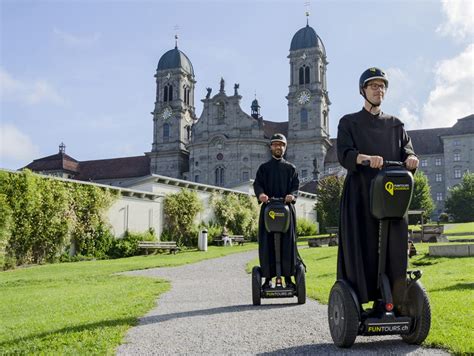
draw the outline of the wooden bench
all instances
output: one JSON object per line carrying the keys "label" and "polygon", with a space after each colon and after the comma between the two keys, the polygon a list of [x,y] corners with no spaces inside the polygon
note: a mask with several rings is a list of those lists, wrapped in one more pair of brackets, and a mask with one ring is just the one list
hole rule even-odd
{"label": "wooden bench", "polygon": [[[245,242],[249,242],[249,240],[246,240],[243,235],[231,235],[227,236],[229,237],[232,242],[232,243],[236,243],[239,245],[244,245]],[[224,244],[224,240],[222,236],[221,236],[214,238],[213,241],[216,245],[222,245]]]}
{"label": "wooden bench", "polygon": [[180,249],[180,247],[178,247],[175,241],[163,241],[165,242],[157,241],[140,241],[138,245],[138,249],[145,250],[146,255],[148,255],[149,250],[154,250],[155,252],[159,250],[168,250],[171,255],[171,253],[176,254]]}
{"label": "wooden bench", "polygon": [[326,227],[326,232],[329,233],[329,240],[328,245],[330,246],[334,246],[338,245],[338,238],[339,228],[338,226],[332,227],[333,226],[329,227],[330,226]]}
{"label": "wooden bench", "polygon": [[233,235],[235,236],[230,236],[231,240],[235,243],[239,243],[237,244],[243,246],[245,242],[249,242],[251,240],[246,240],[243,235]]}

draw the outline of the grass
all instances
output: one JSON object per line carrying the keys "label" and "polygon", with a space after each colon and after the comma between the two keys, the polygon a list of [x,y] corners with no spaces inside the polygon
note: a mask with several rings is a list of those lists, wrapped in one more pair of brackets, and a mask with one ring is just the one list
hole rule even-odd
{"label": "grass", "polygon": [[444,233],[447,235],[454,234],[459,234],[463,233],[470,234],[474,233],[474,222],[471,222],[467,223],[446,224]]}
{"label": "grass", "polygon": [[115,349],[121,342],[127,330],[137,323],[137,319],[155,306],[156,298],[170,288],[169,282],[150,278],[122,276],[115,273],[131,270],[170,266],[176,266],[257,248],[255,242],[230,248],[210,246],[207,252],[187,251],[172,255],[165,254],[135,257],[124,259],[67,263],[29,267],[0,273],[0,354],[113,354]]}

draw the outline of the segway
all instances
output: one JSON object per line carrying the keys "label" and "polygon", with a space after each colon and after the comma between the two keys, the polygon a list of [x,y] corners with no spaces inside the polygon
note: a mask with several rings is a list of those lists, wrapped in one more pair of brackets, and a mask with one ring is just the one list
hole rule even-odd
{"label": "segway", "polygon": [[[330,292],[328,310],[328,319],[331,336],[335,344],[339,347],[351,347],[358,335],[370,336],[375,335],[400,335],[404,341],[410,344],[421,344],[426,338],[430,330],[431,318],[431,312],[428,297],[419,280],[422,274],[420,270],[407,271],[406,290],[403,303],[400,310],[395,311],[389,279],[385,273],[387,248],[390,221],[402,219],[407,211],[412,197],[414,180],[412,174],[404,168],[404,163],[396,161],[385,161],[383,168],[372,181],[370,195],[370,207],[372,215],[379,220],[378,273],[377,286],[381,296],[381,310],[377,311],[365,310],[358,301],[358,297],[348,281],[340,279],[336,281]],[[364,161],[363,165],[368,166],[370,161]],[[408,239],[408,237],[400,236],[399,238]]]}
{"label": "segway", "polygon": [[262,286],[262,275],[260,266],[254,266],[252,270],[252,293],[253,305],[261,305],[261,298],[290,298],[296,296],[299,305],[306,303],[305,270],[303,263],[296,264],[295,283],[296,288],[291,286],[283,286],[281,272],[281,239],[285,238],[285,234],[288,230],[290,222],[290,207],[285,203],[283,198],[271,198],[267,203],[264,209],[264,222],[267,233],[274,233],[274,239],[276,274],[275,285],[267,288]]}

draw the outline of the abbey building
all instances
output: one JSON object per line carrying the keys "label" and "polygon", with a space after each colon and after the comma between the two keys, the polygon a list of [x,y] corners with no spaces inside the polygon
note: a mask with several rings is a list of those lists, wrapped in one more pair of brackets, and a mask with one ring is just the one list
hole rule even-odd
{"label": "abbey building", "polygon": [[273,133],[280,132],[286,135],[288,140],[287,159],[296,165],[303,180],[313,178],[318,167],[323,167],[326,153],[330,146],[329,137],[329,100],[326,81],[326,53],[323,43],[313,28],[308,25],[301,29],[294,35],[290,45],[289,60],[290,83],[287,97],[289,110],[287,122],[275,122],[264,120],[260,115],[258,100],[253,101],[250,115],[240,107],[241,96],[238,91],[239,84],[227,88],[222,78],[219,90],[214,94],[209,87],[206,97],[201,99],[204,109],[198,118],[195,111],[195,87],[196,79],[191,61],[186,54],[176,47],[168,51],[160,58],[155,76],[156,80],[156,99],[153,114],[154,126],[152,151],[145,153],[150,159],[150,168],[152,173],[225,187],[232,187],[254,178],[260,164],[270,159],[269,139]]}

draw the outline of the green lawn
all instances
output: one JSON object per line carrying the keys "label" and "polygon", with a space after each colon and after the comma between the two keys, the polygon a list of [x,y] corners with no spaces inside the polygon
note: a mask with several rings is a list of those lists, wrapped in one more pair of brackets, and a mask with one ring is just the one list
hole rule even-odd
{"label": "green lawn", "polygon": [[137,318],[145,314],[155,305],[156,298],[170,287],[168,282],[149,278],[114,275],[115,273],[130,270],[169,266],[175,266],[249,250],[257,248],[255,242],[244,246],[224,247],[210,246],[208,252],[186,251],[173,255],[165,254],[135,257],[123,259],[68,263],[29,267],[0,273],[0,354],[113,354],[115,349],[121,342],[126,331],[137,322]]}
{"label": "green lawn", "polygon": [[[432,309],[432,324],[430,334],[423,345],[444,348],[455,353],[474,353],[474,332],[472,327],[474,294],[474,257],[454,258],[429,257],[427,253],[429,244],[415,244],[419,254],[410,260],[411,268],[422,269],[424,274],[421,280],[428,292]],[[307,266],[307,295],[327,305],[330,290],[336,278],[336,263],[337,247],[324,247],[320,248],[301,249],[300,252]]]}
{"label": "green lawn", "polygon": [[445,227],[444,232],[446,235],[462,233],[470,234],[474,233],[474,222],[468,222],[470,223],[466,223],[446,224]]}

